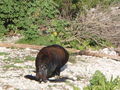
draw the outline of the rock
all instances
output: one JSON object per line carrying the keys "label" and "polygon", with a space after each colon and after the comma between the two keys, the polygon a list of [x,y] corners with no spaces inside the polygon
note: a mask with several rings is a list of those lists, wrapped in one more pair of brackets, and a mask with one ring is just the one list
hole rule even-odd
{"label": "rock", "polygon": [[118,53],[112,48],[105,48],[103,49],[98,52],[103,53],[110,55],[113,55],[118,56]]}

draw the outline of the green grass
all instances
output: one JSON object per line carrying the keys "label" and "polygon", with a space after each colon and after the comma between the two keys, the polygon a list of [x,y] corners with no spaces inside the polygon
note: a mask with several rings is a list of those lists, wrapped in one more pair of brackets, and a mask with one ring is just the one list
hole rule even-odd
{"label": "green grass", "polygon": [[30,56],[26,56],[26,57],[22,59],[20,58],[12,58],[8,57],[7,59],[4,59],[5,64],[6,63],[3,67],[5,69],[15,68],[13,69],[17,68],[34,68],[31,66],[25,66],[23,67],[14,65],[17,63],[21,63],[19,64],[29,61],[34,61],[35,59],[35,57]]}
{"label": "green grass", "polygon": [[4,65],[3,68],[6,69],[15,68],[13,69],[17,68],[20,69],[18,68],[22,68],[22,67],[14,65],[15,64],[7,64],[9,65]]}
{"label": "green grass", "polygon": [[25,66],[23,67],[14,65],[17,63],[23,63],[27,61],[34,61],[35,59],[35,57],[30,56],[26,56],[25,59],[13,58],[8,57],[7,59],[4,59],[5,64],[6,63],[3,67],[4,69],[8,69],[12,68],[16,69],[17,68],[34,68],[31,66]]}
{"label": "green grass", "polygon": [[27,56],[23,59],[16,58],[12,58],[8,57],[9,58],[3,60],[7,63],[23,63],[27,61],[34,61],[35,59],[36,58],[31,56]]}
{"label": "green grass", "polygon": [[24,60],[16,58],[12,60],[14,61],[12,62],[17,63],[23,63],[24,61]]}
{"label": "green grass", "polygon": [[7,55],[9,55],[9,53],[4,52],[0,52],[0,56]]}
{"label": "green grass", "polygon": [[27,40],[24,38],[23,38],[16,42],[17,43],[28,44],[41,45],[50,45],[55,43],[51,41],[51,37],[49,36],[40,36],[40,37],[34,40]]}
{"label": "green grass", "polygon": [[29,55],[30,56],[26,56],[25,59],[25,61],[35,61],[35,57],[33,57]]}
{"label": "green grass", "polygon": [[9,56],[8,58],[4,59],[5,62],[10,62],[12,60]]}
{"label": "green grass", "polygon": [[17,58],[12,58],[8,57],[7,59],[4,59],[5,62],[10,63],[23,63],[24,61],[24,60]]}

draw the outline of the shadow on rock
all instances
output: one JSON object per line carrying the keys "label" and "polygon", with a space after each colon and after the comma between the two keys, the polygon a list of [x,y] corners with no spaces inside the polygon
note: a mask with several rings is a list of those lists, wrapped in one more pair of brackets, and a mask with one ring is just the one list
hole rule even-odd
{"label": "shadow on rock", "polygon": [[65,77],[61,77],[57,79],[49,79],[50,82],[65,82],[66,80],[70,80],[75,81],[71,78]]}
{"label": "shadow on rock", "polygon": [[27,79],[38,81],[35,76],[29,75],[28,75],[23,76]]}
{"label": "shadow on rock", "polygon": [[[47,81],[54,82],[65,82],[66,80],[70,80],[75,81],[71,78],[65,77],[59,77],[61,78],[54,79],[50,79]],[[27,79],[38,81],[35,76],[29,75],[28,75],[23,76]]]}
{"label": "shadow on rock", "polygon": [[65,70],[67,67],[67,65],[64,65],[61,69],[60,68],[61,72]]}

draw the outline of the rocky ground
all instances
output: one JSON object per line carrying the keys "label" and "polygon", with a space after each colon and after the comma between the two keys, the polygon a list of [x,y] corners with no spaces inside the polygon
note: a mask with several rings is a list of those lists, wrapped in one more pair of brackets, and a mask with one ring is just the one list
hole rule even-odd
{"label": "rocky ground", "polygon": [[115,77],[120,76],[120,62],[111,59],[103,58],[88,56],[83,56],[85,55],[79,56],[81,55],[70,56],[69,62],[63,67],[64,71],[63,69],[61,73],[61,78],[57,79],[58,78],[51,78],[49,79],[51,80],[46,83],[40,83],[34,80],[35,72],[35,58],[38,52],[38,50],[29,49],[29,48],[24,49],[10,48],[0,47],[0,90],[80,90],[80,89],[82,90],[83,87],[89,84],[89,81],[91,77],[96,70],[100,70],[109,80],[111,76]]}

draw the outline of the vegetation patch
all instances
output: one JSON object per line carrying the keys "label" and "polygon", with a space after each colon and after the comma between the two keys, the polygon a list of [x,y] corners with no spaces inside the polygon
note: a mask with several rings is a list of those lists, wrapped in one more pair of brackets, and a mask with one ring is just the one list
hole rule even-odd
{"label": "vegetation patch", "polygon": [[9,53],[4,52],[0,52],[0,56],[7,55],[9,55]]}
{"label": "vegetation patch", "polygon": [[4,36],[12,36],[17,35],[17,33],[21,34],[24,38],[23,38],[16,43],[23,43],[41,45],[45,45],[58,44],[63,46],[66,47],[74,48],[82,50],[88,48],[99,49],[97,48],[104,47],[110,45],[107,41],[103,38],[89,31],[85,31],[91,27],[90,25],[84,25],[82,20],[84,16],[86,19],[86,14],[91,8],[102,7],[100,8],[105,8],[115,3],[119,3],[119,0],[21,0],[23,1],[15,0],[2,0],[0,3],[0,39]]}
{"label": "vegetation patch", "polygon": [[90,81],[90,85],[89,85],[82,90],[119,90],[120,88],[120,78],[118,77],[114,79],[113,78],[112,76],[110,81],[107,80],[104,74],[97,70]]}
{"label": "vegetation patch", "polygon": [[3,66],[3,69],[17,69],[15,68],[19,69],[24,67],[13,65],[15,64],[8,64],[7,66],[7,64]]}
{"label": "vegetation patch", "polygon": [[13,58],[8,57],[8,58],[3,60],[7,63],[23,63],[24,61],[24,60],[17,58]]}
{"label": "vegetation patch", "polygon": [[35,57],[33,57],[29,55],[30,56],[26,56],[24,61],[35,61]]}
{"label": "vegetation patch", "polygon": [[48,36],[39,36],[39,37],[33,40],[27,40],[24,38],[23,38],[16,42],[17,43],[29,44],[42,45],[49,45],[53,44],[51,40],[49,39],[52,37]]}

